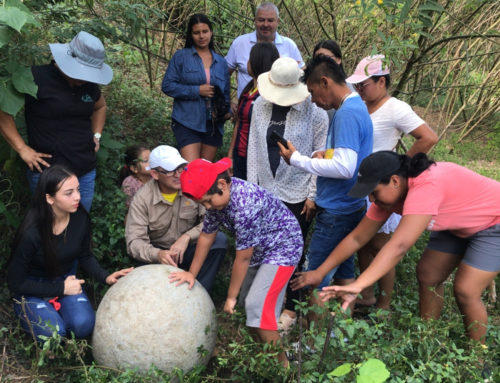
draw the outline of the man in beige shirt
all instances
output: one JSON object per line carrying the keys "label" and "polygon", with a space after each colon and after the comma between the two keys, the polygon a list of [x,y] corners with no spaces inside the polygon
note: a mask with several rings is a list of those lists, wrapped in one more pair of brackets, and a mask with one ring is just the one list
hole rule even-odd
{"label": "man in beige shirt", "polygon": [[[187,163],[175,148],[166,145],[162,145],[152,150],[149,158],[152,179],[137,191],[131,203],[126,222],[126,228],[125,232],[128,254],[142,264],[149,263],[157,263],[168,264],[188,271],[194,255],[197,240],[202,229],[204,208],[192,200],[182,195],[179,177]],[[226,252],[227,241],[222,232],[217,238],[198,276],[199,282],[209,291]]]}

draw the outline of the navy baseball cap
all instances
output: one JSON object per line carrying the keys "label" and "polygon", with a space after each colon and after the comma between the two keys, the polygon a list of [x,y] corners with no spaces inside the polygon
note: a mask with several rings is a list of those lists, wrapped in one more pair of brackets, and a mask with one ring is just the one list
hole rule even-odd
{"label": "navy baseball cap", "polygon": [[371,154],[364,159],[359,167],[357,180],[356,182],[349,192],[348,195],[354,198],[362,198],[371,193],[380,182],[381,179],[393,175],[400,169],[402,162],[402,156],[392,151],[380,151]]}

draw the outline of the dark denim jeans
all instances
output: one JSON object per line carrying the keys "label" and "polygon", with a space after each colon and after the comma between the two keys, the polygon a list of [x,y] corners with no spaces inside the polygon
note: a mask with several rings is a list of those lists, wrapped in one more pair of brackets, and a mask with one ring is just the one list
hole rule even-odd
{"label": "dark denim jeans", "polygon": [[31,296],[17,297],[14,298],[14,312],[19,319],[24,330],[29,333],[33,332],[36,337],[42,342],[41,336],[52,337],[53,331],[57,331],[60,336],[67,336],[72,331],[76,338],[84,338],[88,336],[92,333],[95,323],[95,313],[85,293],[74,295],[68,295],[61,297],[58,301],[61,305],[60,310],[56,311],[52,304],[46,299]]}
{"label": "dark denim jeans", "polygon": [[[365,214],[366,209],[364,208],[350,214],[332,214],[325,210],[317,214],[316,221],[314,229],[306,258],[307,260],[307,271],[316,270],[326,259],[333,250],[359,223]],[[329,285],[332,278],[345,279],[354,278],[354,255],[330,271],[317,288],[320,289]]]}

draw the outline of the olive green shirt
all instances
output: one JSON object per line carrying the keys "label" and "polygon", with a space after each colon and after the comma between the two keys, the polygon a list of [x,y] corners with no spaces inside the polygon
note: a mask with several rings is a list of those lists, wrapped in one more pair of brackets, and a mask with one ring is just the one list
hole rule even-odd
{"label": "olive green shirt", "polygon": [[158,252],[163,249],[169,249],[182,234],[189,235],[192,244],[199,238],[203,223],[204,207],[182,195],[180,190],[173,203],[166,201],[161,194],[157,181],[152,179],[139,189],[133,198],[129,210],[126,222],[125,234],[128,254],[141,262],[152,263],[158,262]]}

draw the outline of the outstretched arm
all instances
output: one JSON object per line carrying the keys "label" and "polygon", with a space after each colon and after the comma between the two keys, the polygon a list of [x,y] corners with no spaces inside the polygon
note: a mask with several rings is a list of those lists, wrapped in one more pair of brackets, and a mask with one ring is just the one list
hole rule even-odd
{"label": "outstretched arm", "polygon": [[364,288],[372,285],[399,263],[402,258],[406,253],[415,243],[427,227],[432,217],[431,215],[404,215],[393,236],[380,251],[369,266],[359,277],[355,282],[345,286],[329,286],[324,288],[320,295],[321,299],[325,301],[335,297],[342,296],[344,300],[343,307],[345,310],[348,306]]}
{"label": "outstretched arm", "polygon": [[193,260],[190,267],[189,271],[174,272],[170,274],[169,279],[170,283],[177,282],[176,287],[185,282],[188,283],[190,290],[193,286],[196,278],[207,256],[210,249],[216,238],[217,232],[211,233],[210,234],[202,232],[199,237],[198,240]]}
{"label": "outstretched arm", "polygon": [[346,237],[338,245],[321,265],[316,270],[296,273],[296,277],[290,283],[293,290],[297,290],[306,286],[317,286],[330,271],[339,265],[367,243],[370,241],[384,223],[370,219],[365,216],[354,230]]}

